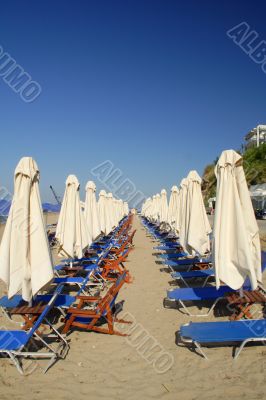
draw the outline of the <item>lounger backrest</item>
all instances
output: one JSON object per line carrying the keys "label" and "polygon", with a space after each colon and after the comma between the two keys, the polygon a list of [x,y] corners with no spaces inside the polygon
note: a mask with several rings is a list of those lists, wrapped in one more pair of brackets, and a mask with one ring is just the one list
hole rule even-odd
{"label": "lounger backrest", "polygon": [[63,285],[58,285],[48,304],[47,304],[45,308],[33,326],[28,333],[28,336],[31,337],[39,328],[43,321],[51,310],[52,309],[57,298],[61,293],[63,289]]}
{"label": "lounger backrest", "polygon": [[106,309],[109,304],[110,309],[111,308],[118,293],[123,284],[124,284],[126,276],[126,272],[122,273],[124,274],[121,274],[114,284],[111,287],[103,298],[99,303],[97,307],[99,313],[103,315],[107,314],[106,313]]}
{"label": "lounger backrest", "polygon": [[105,258],[107,257],[110,251],[111,247],[111,245],[109,245],[107,249],[106,248],[104,252],[101,252],[103,253],[99,256],[98,260],[98,264]]}
{"label": "lounger backrest", "polygon": [[89,271],[87,275],[84,279],[81,286],[80,287],[80,288],[77,293],[77,296],[83,293],[83,292],[86,287],[91,275],[93,271],[92,269],[91,271]]}

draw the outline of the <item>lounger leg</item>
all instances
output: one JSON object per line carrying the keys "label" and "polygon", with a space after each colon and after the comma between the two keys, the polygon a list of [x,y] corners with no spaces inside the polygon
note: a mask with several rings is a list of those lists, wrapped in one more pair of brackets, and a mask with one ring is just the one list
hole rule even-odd
{"label": "lounger leg", "polygon": [[202,356],[207,360],[208,360],[208,358],[202,349],[202,348],[199,343],[195,341],[196,342],[193,342],[195,346],[199,351]]}
{"label": "lounger leg", "polygon": [[210,276],[206,276],[208,277],[205,279],[202,287],[205,287],[207,283],[209,280]]}
{"label": "lounger leg", "polygon": [[66,351],[65,351],[63,351],[62,358],[66,357],[65,356],[65,354],[67,350],[69,349],[69,345],[67,341],[59,332],[47,319],[45,319],[47,323],[50,327],[55,333],[58,338],[62,341],[62,344],[64,344],[66,348]]}
{"label": "lounger leg", "polygon": [[215,307],[217,304],[222,298],[219,298],[215,300],[215,301],[206,314],[201,314],[203,313],[197,314],[192,314],[189,310],[185,305],[183,301],[179,299],[180,300],[177,300],[182,306],[185,310],[189,316],[202,317],[207,317]]}
{"label": "lounger leg", "polygon": [[244,340],[241,344],[239,348],[235,353],[234,358],[234,360],[236,360],[247,343],[249,342],[256,341],[253,339],[248,339]]}
{"label": "lounger leg", "polygon": [[16,367],[20,374],[24,375],[24,372],[20,362],[16,356],[17,355],[15,355],[11,352],[7,352],[7,353],[9,356],[13,363]]}

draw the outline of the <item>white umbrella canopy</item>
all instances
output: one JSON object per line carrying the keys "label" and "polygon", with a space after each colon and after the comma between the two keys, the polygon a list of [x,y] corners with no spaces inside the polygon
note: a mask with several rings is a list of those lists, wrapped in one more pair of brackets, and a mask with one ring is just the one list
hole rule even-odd
{"label": "white umbrella canopy", "polygon": [[148,212],[149,212],[149,217],[150,221],[153,221],[154,222],[156,218],[156,197],[157,196],[153,195],[151,201],[151,203],[150,208]]}
{"label": "white umbrella canopy", "polygon": [[155,196],[151,196],[153,197],[149,198],[145,206],[145,212],[147,216],[147,218],[151,221],[153,221],[153,214],[155,203]]}
{"label": "white umbrella canopy", "polygon": [[110,231],[114,230],[113,229],[116,225],[115,207],[114,203],[114,199],[112,193],[108,193],[107,195],[107,199],[108,213],[111,226],[111,227]]}
{"label": "white umbrella canopy", "polygon": [[88,181],[86,185],[86,189],[85,210],[85,218],[89,232],[90,236],[91,237],[93,242],[97,237],[99,237],[101,233],[97,204],[96,197],[95,191],[96,193],[96,186],[94,182],[92,181]]}
{"label": "white umbrella canopy", "polygon": [[118,204],[118,208],[119,212],[118,213],[118,223],[126,214],[124,212],[124,204],[122,199],[119,199]]}
{"label": "white umbrella canopy", "polygon": [[8,298],[13,297],[16,293],[21,292],[23,299],[29,302],[35,294],[53,279],[53,266],[44,221],[39,189],[39,171],[36,162],[30,157],[23,157],[16,167],[14,179],[14,195],[1,244],[0,249],[0,277],[6,284],[8,288]]}
{"label": "white umbrella canopy", "polygon": [[167,221],[171,227],[171,229],[172,227],[175,231],[177,226],[177,221],[179,217],[179,192],[178,187],[174,185],[171,189],[171,195],[170,197],[168,210]]}
{"label": "white umbrella canopy", "polygon": [[182,180],[180,184],[180,188],[179,211],[178,217],[176,223],[176,228],[179,233],[180,242],[182,245],[181,240],[184,244],[185,238],[186,218],[186,214],[187,196],[187,191],[188,183],[186,178],[182,179]]}
{"label": "white umbrella canopy", "polygon": [[81,209],[80,199],[80,195],[79,191],[80,187],[79,181],[75,175],[69,175],[66,181],[66,187],[63,200],[56,231],[56,237],[59,243],[59,255],[74,258],[76,257],[81,258],[83,254],[83,250],[92,243],[92,239],[88,230],[85,219],[84,213]]}
{"label": "white umbrella canopy", "polygon": [[147,198],[145,202],[144,202],[142,207],[141,214],[147,218],[151,219],[152,204],[152,200],[149,196],[149,198]]}
{"label": "white umbrella canopy", "polygon": [[101,190],[99,194],[98,207],[99,216],[101,232],[107,235],[111,232],[112,228],[111,220],[110,219],[110,215],[107,197],[105,190]]}
{"label": "white umbrella canopy", "polygon": [[154,214],[154,218],[156,222],[159,222],[160,214],[161,202],[161,198],[160,194],[157,193],[155,196],[155,201]]}
{"label": "white umbrella canopy", "polygon": [[117,226],[118,225],[119,217],[119,207],[118,200],[114,198],[112,199],[113,205],[113,214],[114,226]]}
{"label": "white umbrella canopy", "polygon": [[160,203],[160,207],[159,214],[160,222],[167,222],[168,208],[167,193],[165,189],[163,189],[161,190]]}
{"label": "white umbrella canopy", "polygon": [[202,256],[210,251],[210,237],[211,229],[206,212],[202,195],[201,186],[202,181],[200,177],[196,171],[190,171],[187,177],[188,186],[187,187],[187,194],[186,217],[185,215],[186,222],[186,226],[185,241],[184,245],[187,251],[191,254],[195,252]]}
{"label": "white umbrella canopy", "polygon": [[253,289],[257,288],[258,282],[262,282],[261,263],[261,253],[258,226],[255,217],[244,172],[242,164],[243,161],[241,156],[233,150],[227,150],[222,153],[216,166],[215,171],[217,179],[217,187],[214,226],[213,251],[213,259],[214,263],[217,289],[222,281],[232,289],[236,290],[241,288],[246,278],[249,277]]}
{"label": "white umbrella canopy", "polygon": [[102,233],[106,234],[105,208],[106,208],[106,194],[105,190],[101,190],[99,194],[99,199],[97,205],[99,218],[100,228]]}
{"label": "white umbrella canopy", "polygon": [[120,202],[120,199],[116,199],[115,201],[116,211],[116,219],[117,221],[116,226],[117,226],[119,222],[122,217],[121,212],[121,201],[123,204],[122,199]]}
{"label": "white umbrella canopy", "polygon": [[124,217],[125,215],[126,217],[129,213],[129,207],[127,202],[123,202]]}

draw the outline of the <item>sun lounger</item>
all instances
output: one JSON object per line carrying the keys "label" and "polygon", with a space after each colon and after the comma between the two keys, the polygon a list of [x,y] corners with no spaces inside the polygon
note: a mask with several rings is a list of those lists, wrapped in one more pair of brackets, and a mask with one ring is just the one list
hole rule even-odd
{"label": "sun lounger", "polygon": [[213,268],[208,268],[210,269],[197,270],[193,270],[181,272],[176,271],[172,273],[171,272],[171,277],[176,280],[178,281],[182,281],[185,285],[185,286],[189,287],[189,285],[188,281],[192,279],[201,279],[203,280],[202,287],[204,287],[210,279],[214,277],[214,272]]}
{"label": "sun lounger", "polygon": [[[56,298],[54,303],[54,307],[58,308],[63,316],[66,315],[64,310],[72,305],[75,301],[77,296],[84,293],[88,294],[86,290],[90,277],[90,272],[84,277],[68,277],[70,276],[55,278],[53,282],[63,288],[63,284],[75,284],[79,286],[76,296],[69,295],[60,293]],[[12,320],[12,315],[22,315],[25,320],[31,313],[27,303],[22,299],[21,295],[15,295],[10,300],[7,296],[3,296],[0,300],[0,308],[4,315],[8,316],[8,319]],[[34,297],[32,303],[32,307],[42,306],[47,304],[53,296],[53,294],[41,294]]]}
{"label": "sun lounger", "polygon": [[[9,357],[21,374],[25,373],[21,362],[21,358],[50,359],[44,370],[45,373],[55,361],[60,358],[64,358],[69,347],[67,342],[64,338],[47,319],[49,313],[52,309],[63,288],[59,286],[51,297],[48,304],[45,307],[31,328],[28,332],[21,330],[0,330],[0,353]],[[48,336],[40,333],[40,328],[43,323],[48,324],[53,333],[53,337],[57,337],[57,347],[53,348],[50,340],[48,344],[46,337]],[[36,342],[36,349],[41,342],[46,351],[29,351],[30,347],[30,342]]]}
{"label": "sun lounger", "polygon": [[179,245],[181,244],[174,242],[176,243],[166,245],[166,244],[158,246],[153,247],[154,250],[169,251],[174,251],[181,246]]}
{"label": "sun lounger", "polygon": [[[227,286],[221,286],[218,290],[214,287],[208,287],[198,288],[200,287],[192,288],[182,288],[174,289],[167,291],[167,296],[164,300],[164,306],[168,302],[177,302],[185,311],[188,315],[193,316],[208,316],[217,304],[217,303],[223,299],[226,293],[227,293],[233,290]],[[195,314],[191,313],[189,309],[185,303],[190,302],[188,303],[195,302],[201,302],[203,301],[213,301],[212,305],[209,309],[207,313],[203,314]]]}
{"label": "sun lounger", "polygon": [[265,343],[266,339],[266,319],[261,319],[257,320],[252,320],[217,322],[205,322],[195,323],[191,322],[188,324],[182,325],[180,329],[180,338],[182,342],[199,350],[202,356],[207,359],[206,355],[202,349],[202,346],[232,345],[236,346],[240,345],[239,349],[235,352],[234,359],[238,359],[237,358],[245,346],[249,343]]}
{"label": "sun lounger", "polygon": [[183,252],[179,252],[177,253],[170,253],[158,254],[157,257],[158,257],[165,260],[169,260],[176,259],[184,257],[188,256],[187,255],[187,253]]}
{"label": "sun lounger", "polygon": [[[238,291],[234,291],[226,285],[223,285],[217,291],[216,287],[204,287],[184,288],[180,288],[174,289],[167,291],[167,296],[164,300],[164,305],[167,306],[167,302],[177,302],[185,311],[188,315],[193,316],[208,316],[217,304],[218,302],[222,301],[226,301],[226,295],[233,293]],[[204,301],[214,301],[206,314],[192,314],[189,309],[185,304],[187,302],[201,302]],[[249,279],[247,278],[243,286],[243,290],[251,291]],[[262,272],[264,272],[266,265],[265,254],[263,257]]]}
{"label": "sun lounger", "polygon": [[[190,267],[188,271],[180,271],[182,272],[176,271],[172,272],[171,275],[172,278],[178,281],[179,280],[183,282],[188,288],[190,286],[189,285],[188,281],[192,279],[201,279],[203,280],[202,287],[204,287],[210,279],[215,277],[214,269],[212,268],[208,268],[208,264],[202,263],[198,263],[193,266]],[[262,264],[262,271],[263,273],[266,267],[266,262]],[[198,269],[194,269],[195,266]]]}
{"label": "sun lounger", "polygon": [[[67,333],[70,329],[75,327],[83,330],[92,331],[114,335],[124,336],[126,335],[114,329],[114,322],[123,323],[128,323],[127,321],[121,320],[116,317],[113,312],[116,298],[120,289],[124,283],[126,278],[126,272],[122,273],[108,291],[104,297],[94,296],[77,296],[77,300],[79,300],[79,304],[75,307],[69,308],[66,318],[66,323],[62,333]],[[100,324],[101,321],[107,323],[107,328],[102,327]],[[85,308],[89,305],[94,305],[94,308]]]}
{"label": "sun lounger", "polygon": [[208,263],[210,264],[212,260],[211,259],[210,257],[203,258],[195,257],[188,258],[190,257],[187,258],[168,260],[163,261],[165,265],[170,266],[177,269],[180,267],[185,266],[192,266],[196,264],[203,263]]}
{"label": "sun lounger", "polygon": [[[3,296],[0,300],[0,308],[4,315],[13,321],[11,317],[10,311],[11,311],[15,308],[25,307],[29,304],[22,299],[21,295],[16,295],[10,300],[7,296]],[[68,308],[76,301],[76,296],[73,296],[65,294],[61,294],[55,299],[54,307],[58,308],[61,312],[64,317],[65,315],[64,309]],[[50,301],[54,294],[46,294],[44,295],[38,295],[33,299],[32,306],[40,304],[46,304]]]}

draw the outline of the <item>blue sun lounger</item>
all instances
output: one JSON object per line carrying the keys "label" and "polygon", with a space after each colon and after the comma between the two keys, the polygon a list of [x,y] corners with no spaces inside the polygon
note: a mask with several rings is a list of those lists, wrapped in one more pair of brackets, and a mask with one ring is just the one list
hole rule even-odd
{"label": "blue sun lounger", "polygon": [[184,252],[180,252],[178,253],[172,253],[162,254],[158,254],[157,257],[160,257],[158,258],[169,260],[167,259],[173,260],[171,259],[176,259],[184,257],[188,256],[186,255],[188,254]]}
{"label": "blue sun lounger", "polygon": [[[181,280],[188,288],[189,286],[187,280],[194,279],[204,279],[204,281],[202,287],[204,287],[210,278],[216,276],[214,275],[214,271],[213,267],[208,269],[202,270],[192,270],[184,271],[178,272],[180,271],[175,271],[171,273],[172,278],[176,280]],[[262,257],[261,255],[262,263],[262,274],[265,270],[266,268],[266,252],[262,252]]]}
{"label": "blue sun lounger", "polygon": [[180,247],[180,244],[175,242],[174,244],[170,245],[171,244],[166,245],[166,244],[158,246],[153,247],[154,250],[169,251],[175,251],[176,249],[176,248]]}
{"label": "blue sun lounger", "polygon": [[180,247],[177,245],[172,246],[164,245],[161,245],[153,247],[154,250],[167,251],[175,251],[177,247]]}
{"label": "blue sun lounger", "polygon": [[[45,308],[32,327],[28,332],[19,330],[0,330],[0,354],[2,354],[9,357],[21,374],[30,373],[36,368],[36,364],[30,363],[27,370],[23,369],[21,358],[49,359],[49,362],[43,372],[45,373],[57,359],[65,357],[69,347],[68,343],[64,338],[52,325],[47,318],[49,313],[54,306],[62,290],[62,287],[58,286]],[[56,344],[57,344],[56,348],[53,348],[50,342],[46,342],[47,335],[39,335],[39,330],[42,323],[47,323],[53,332],[52,336],[57,338]],[[31,341],[31,348],[37,340],[36,346],[36,352],[28,350],[28,346]],[[47,350],[40,352],[38,350],[40,341]]]}
{"label": "blue sun lounger", "polygon": [[[167,301],[172,302],[176,302],[185,310],[188,315],[193,316],[208,316],[217,304],[219,301],[223,300],[226,293],[231,293],[235,291],[228,286],[224,285],[217,290],[216,287],[204,287],[184,288],[180,288],[174,289],[167,291],[167,296],[164,300],[164,305],[166,306]],[[213,299],[213,303],[206,314],[192,314],[184,303],[189,302],[209,301]],[[266,254],[264,251],[262,254],[262,272],[264,272],[266,268]],[[247,278],[243,286],[243,290],[251,290],[250,280]]]}
{"label": "blue sun lounger", "polygon": [[72,265],[82,265],[99,264],[99,263],[102,259],[107,257],[112,246],[109,244],[106,248],[101,251],[97,256],[88,257],[84,257],[79,259],[63,259],[62,262],[64,264],[58,264],[60,265],[56,266],[57,270],[65,266]]}
{"label": "blue sun lounger", "polygon": [[[172,302],[177,302],[185,311],[188,315],[192,316],[201,317],[207,317],[217,304],[219,302],[225,299],[225,295],[234,291],[228,286],[224,285],[217,289],[214,287],[202,287],[186,288],[182,288],[174,289],[167,291],[167,296],[164,300],[164,305],[166,306],[167,301]],[[190,302],[188,303],[194,302],[211,301],[212,300],[213,302],[207,313],[203,314],[204,313],[195,314],[191,313],[185,303]],[[252,290],[249,283],[247,278],[245,285],[243,287],[244,290]]]}
{"label": "blue sun lounger", "polygon": [[[227,286],[221,286],[218,290],[214,287],[210,287],[182,288],[174,289],[167,291],[167,296],[164,300],[165,307],[167,301],[172,302],[177,302],[185,311],[188,315],[193,316],[208,316],[213,309],[220,300],[224,299],[226,293],[232,292],[231,288]],[[209,301],[213,299],[213,303],[206,314],[192,314],[184,303],[188,302],[192,302]]]}
{"label": "blue sun lounger", "polygon": [[174,273],[180,271],[190,271],[196,265],[200,266],[201,264],[203,265],[210,264],[211,267],[211,262],[210,258],[203,259],[193,258],[194,259],[190,259],[174,260],[168,260],[163,262],[163,265],[169,267],[173,274]]}
{"label": "blue sun lounger", "polygon": [[214,272],[213,268],[209,268],[211,269],[201,270],[196,270],[180,272],[176,271],[176,272],[171,273],[171,277],[176,280],[181,280],[188,288],[189,286],[189,285],[187,281],[191,279],[203,279],[202,288],[206,285],[209,280],[209,279],[214,277]]}
{"label": "blue sun lounger", "polygon": [[262,343],[266,341],[266,319],[262,319],[260,320],[244,320],[236,321],[214,322],[200,322],[185,324],[180,327],[180,338],[183,343],[197,348],[203,357],[207,359],[206,355],[202,349],[201,345],[209,346],[226,345],[231,344],[235,346],[241,345],[234,355],[234,359],[238,359],[237,358],[247,343],[255,342]]}
{"label": "blue sun lounger", "polygon": [[[52,283],[58,284],[57,288],[61,286],[61,290],[54,303],[54,307],[58,308],[62,315],[65,316],[66,314],[63,310],[70,307],[76,300],[76,296],[86,293],[86,288],[91,274],[87,274],[86,278],[78,277],[69,277],[55,278]],[[23,299],[21,295],[15,295],[9,300],[7,296],[3,296],[0,300],[0,308],[4,315],[9,319],[14,322],[11,317],[9,313],[9,309],[20,307],[27,304]],[[78,293],[74,296],[66,294],[61,294],[62,290],[64,284],[77,284],[79,287]],[[32,304],[33,306],[41,302],[45,304],[49,303],[54,294],[45,294],[43,295],[36,295],[33,300]],[[57,287],[54,292],[56,293]]]}
{"label": "blue sun lounger", "polygon": [[[15,321],[11,317],[9,313],[9,309],[20,307],[27,305],[27,303],[23,300],[21,295],[15,295],[9,300],[7,296],[3,296],[0,300],[0,308],[4,315],[13,322]],[[65,316],[64,310],[70,307],[76,300],[76,296],[69,295],[65,294],[59,294],[56,298],[54,303],[54,307],[58,308],[62,315]],[[43,295],[39,295],[35,296],[34,301],[33,299],[32,306],[33,306],[41,302],[45,304],[48,304],[53,296],[53,294],[47,294]],[[80,293],[81,289],[77,292]]]}
{"label": "blue sun lounger", "polygon": [[111,246],[104,250],[106,251],[101,252],[98,257],[86,258],[70,260],[71,259],[63,260],[61,261],[64,263],[59,264],[54,267],[55,272],[61,271],[64,267],[72,265],[73,266],[82,266],[84,269],[84,271],[89,271],[92,269],[96,269],[103,259],[104,259],[108,256]]}
{"label": "blue sun lounger", "polygon": [[[96,265],[88,265],[90,266],[85,266],[82,270],[87,273],[86,274],[85,276],[76,276],[72,277],[68,276],[59,276],[55,278],[54,279],[52,283],[53,284],[62,284],[66,285],[68,284],[72,285],[76,285],[80,288],[79,293],[88,294],[88,290],[92,287],[93,287],[97,286],[98,288],[103,289],[104,285],[104,280],[101,275],[100,272],[99,267]],[[95,279],[93,283],[90,279],[91,277]]]}

